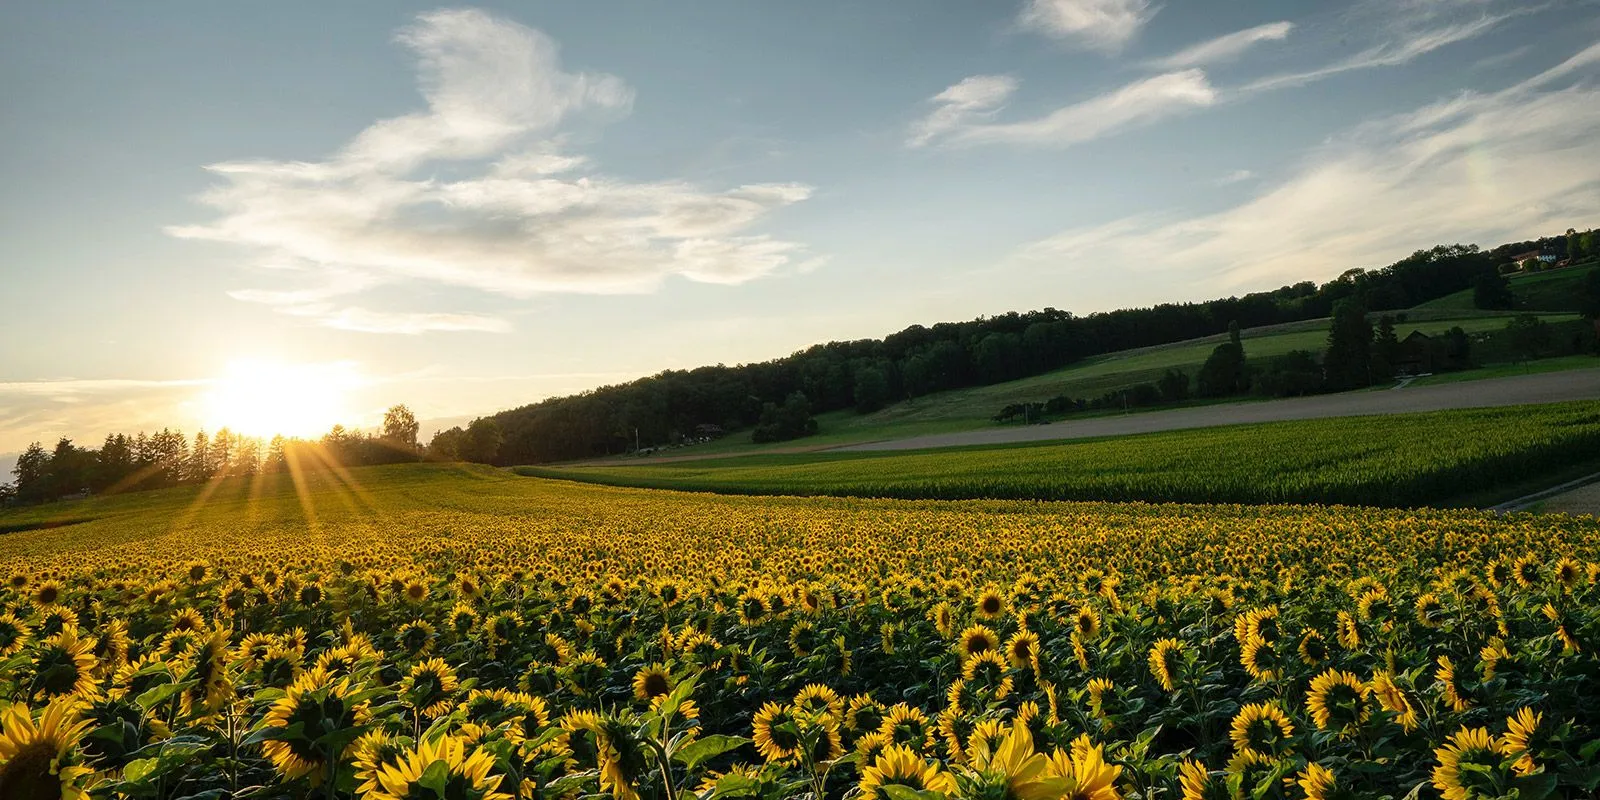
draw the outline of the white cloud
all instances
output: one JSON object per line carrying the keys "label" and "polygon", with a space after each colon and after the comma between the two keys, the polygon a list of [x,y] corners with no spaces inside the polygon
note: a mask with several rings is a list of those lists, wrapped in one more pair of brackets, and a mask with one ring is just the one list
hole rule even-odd
{"label": "white cloud", "polygon": [[1280,41],[1286,38],[1293,28],[1293,22],[1281,21],[1266,24],[1224,35],[1186,48],[1172,55],[1150,62],[1156,69],[1175,70],[1234,60],[1254,45],[1268,41]]}
{"label": "white cloud", "polygon": [[1461,241],[1491,244],[1582,224],[1600,211],[1600,92],[1591,81],[1600,57],[1599,44],[1542,74],[1496,94],[1463,94],[1404,114],[1359,125],[1315,153],[1298,173],[1238,206],[1213,214],[1132,217],[1069,231],[1027,247],[1019,256],[1042,265],[1119,263],[1130,270],[1213,291],[1257,289],[1311,276],[1330,278],[1353,266],[1377,267],[1421,246]]}
{"label": "white cloud", "polygon": [[974,121],[991,117],[1015,92],[1019,82],[1013,77],[1005,75],[978,75],[969,77],[949,87],[929,100],[937,106],[928,116],[914,124],[908,142],[912,146],[922,146],[939,136],[967,125]]}
{"label": "white cloud", "polygon": [[1017,21],[1025,28],[1054,38],[1074,41],[1088,47],[1108,52],[1117,52],[1136,36],[1140,30],[1160,10],[1147,0],[1028,0]]}
{"label": "white cloud", "polygon": [[1241,169],[1232,172],[1216,180],[1218,185],[1229,185],[1250,180],[1256,177],[1253,171],[1246,169]]}
{"label": "white cloud", "polygon": [[1064,107],[1035,119],[1004,123],[988,122],[985,106],[961,106],[962,98],[969,93],[986,100],[1008,96],[1015,87],[1014,83],[1003,92],[956,92],[975,79],[969,78],[931,99],[937,106],[931,114],[913,125],[909,144],[916,146],[935,141],[949,145],[1008,144],[1063,147],[1084,142],[1198,107],[1210,106],[1217,101],[1217,94],[1201,69],[1191,69],[1145,78],[1108,93]]}
{"label": "white cloud", "polygon": [[1514,11],[1502,14],[1483,14],[1475,18],[1447,24],[1427,24],[1434,18],[1425,16],[1420,22],[1403,16],[1394,20],[1393,31],[1386,29],[1379,32],[1387,38],[1356,53],[1315,69],[1269,76],[1242,87],[1242,91],[1257,91],[1301,86],[1342,73],[1379,67],[1400,66],[1441,48],[1483,35],[1507,20],[1526,11]]}
{"label": "white cloud", "polygon": [[[376,122],[324,162],[234,161],[208,167],[223,181],[200,198],[221,215],[209,224],[169,227],[170,235],[247,246],[260,254],[262,266],[285,266],[313,278],[310,289],[239,289],[230,295],[349,330],[411,333],[435,330],[506,330],[505,322],[478,314],[394,314],[330,304],[325,301],[393,281],[426,281],[519,298],[542,292],[638,292],[651,290],[670,276],[717,283],[741,283],[783,268],[804,251],[799,245],[749,232],[774,210],[807,199],[812,188],[798,183],[752,184],[714,191],[680,181],[632,182],[595,173],[585,155],[567,152],[560,124],[580,114],[619,114],[631,107],[633,91],[616,76],[563,71],[555,42],[537,31],[472,9],[424,13],[397,38],[415,53],[427,110]],[[421,167],[454,161],[447,178]]]}

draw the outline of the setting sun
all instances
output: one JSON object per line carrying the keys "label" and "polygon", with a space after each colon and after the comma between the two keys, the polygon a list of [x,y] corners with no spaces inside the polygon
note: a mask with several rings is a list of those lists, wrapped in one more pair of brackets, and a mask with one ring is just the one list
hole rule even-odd
{"label": "setting sun", "polygon": [[347,421],[346,392],[360,382],[351,364],[287,364],[253,361],[238,361],[229,364],[204,398],[204,419],[211,428],[227,427],[235,432],[251,436],[266,437],[278,434],[287,436],[310,437],[321,435],[335,424]]}

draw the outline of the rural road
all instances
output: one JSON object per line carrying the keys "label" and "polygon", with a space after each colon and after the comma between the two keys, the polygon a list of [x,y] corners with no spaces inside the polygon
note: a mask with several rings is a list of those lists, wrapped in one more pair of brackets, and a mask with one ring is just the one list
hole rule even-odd
{"label": "rural road", "polygon": [[1379,391],[1357,392],[1260,402],[1217,405],[1016,427],[1002,427],[843,446],[830,450],[847,451],[898,450],[1086,438],[1249,423],[1416,412],[1543,403],[1600,398],[1600,368],[1595,368]]}

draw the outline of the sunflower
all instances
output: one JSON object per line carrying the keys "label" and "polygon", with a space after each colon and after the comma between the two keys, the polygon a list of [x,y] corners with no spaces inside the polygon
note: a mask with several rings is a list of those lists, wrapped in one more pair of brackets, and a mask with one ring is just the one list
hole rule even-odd
{"label": "sunflower", "polygon": [[927,748],[929,735],[928,720],[922,709],[901,702],[890,708],[878,731],[889,737],[894,744],[910,748],[919,753]]}
{"label": "sunflower", "polygon": [[1581,652],[1582,650],[1578,641],[1571,634],[1564,622],[1560,612],[1551,604],[1547,602],[1542,606],[1541,611],[1556,627],[1556,635],[1562,642],[1565,649],[1568,653]]}
{"label": "sunflower", "polygon": [[1087,671],[1089,669],[1088,654],[1083,639],[1076,630],[1070,636],[1070,641],[1073,651],[1075,660],[1078,664],[1081,670]]}
{"label": "sunflower", "polygon": [[1277,656],[1270,643],[1259,636],[1247,634],[1248,638],[1242,643],[1240,651],[1240,663],[1254,681],[1269,682],[1280,676],[1276,668]]}
{"label": "sunflower", "polygon": [[477,610],[470,604],[463,602],[457,602],[452,608],[448,616],[449,628],[459,635],[465,635],[477,626],[479,616]]}
{"label": "sunflower", "polygon": [[1166,692],[1176,691],[1176,683],[1181,666],[1181,659],[1184,648],[1183,642],[1170,638],[1164,638],[1156,642],[1149,652],[1148,661],[1150,671]]}
{"label": "sunflower", "polygon": [[759,753],[768,762],[788,762],[797,756],[801,742],[795,730],[796,716],[793,709],[769,701],[752,719],[753,732],[752,737]]}
{"label": "sunflower", "polygon": [[978,653],[965,659],[962,665],[961,678],[990,699],[1004,699],[1011,691],[1013,684],[1012,678],[1007,674],[1009,668],[1006,661],[998,652],[991,650]]}
{"label": "sunflower", "polygon": [[1369,701],[1371,687],[1349,672],[1330,669],[1313,679],[1308,690],[1306,705],[1318,729],[1336,731],[1342,734],[1353,730],[1368,718],[1372,710]]}
{"label": "sunflower", "polygon": [[1001,616],[1006,611],[1006,604],[1004,598],[994,588],[986,588],[980,594],[976,602],[976,612],[981,619],[992,620]]}
{"label": "sunflower", "polygon": [[844,702],[834,690],[823,684],[812,683],[805,686],[794,697],[793,704],[796,709],[814,718],[839,720],[843,718],[846,706]]}
{"label": "sunflower", "polygon": [[262,684],[267,687],[286,688],[301,676],[302,672],[301,654],[299,649],[278,644],[274,644],[268,648],[256,666]]}
{"label": "sunflower", "polygon": [[1431,593],[1427,593],[1418,597],[1414,605],[1415,616],[1419,624],[1427,628],[1438,628],[1444,620],[1445,614],[1443,603],[1437,595]]}
{"label": "sunflower", "polygon": [[1450,736],[1445,746],[1433,751],[1439,763],[1432,772],[1432,783],[1445,800],[1467,800],[1477,794],[1478,782],[1492,779],[1492,775],[1486,775],[1477,769],[1462,769],[1466,765],[1493,770],[1501,764],[1502,756],[1486,728],[1471,729],[1463,727]]}
{"label": "sunflower", "polygon": [[769,613],[768,601],[759,591],[752,591],[746,593],[740,600],[738,604],[740,619],[745,625],[752,626],[759,624]]}
{"label": "sunflower", "polygon": [[1182,763],[1179,768],[1179,781],[1182,792],[1182,800],[1231,800],[1231,795],[1225,781],[1214,779],[1211,772],[1200,762],[1190,759]]}
{"label": "sunflower", "polygon": [[0,657],[10,656],[20,651],[26,644],[29,638],[30,630],[26,623],[11,612],[0,614]]}
{"label": "sunflower", "polygon": [[1464,712],[1472,708],[1473,704],[1469,698],[1469,693],[1459,681],[1455,666],[1449,656],[1441,655],[1437,659],[1438,668],[1435,672],[1435,679],[1441,690],[1446,704],[1456,713]]}
{"label": "sunflower", "polygon": [[1113,682],[1105,678],[1094,678],[1087,684],[1087,693],[1091,715],[1098,719],[1106,719],[1108,715],[1105,708],[1106,693],[1110,692],[1114,693],[1115,688]]}
{"label": "sunflower", "polygon": [[[1241,631],[1236,629],[1236,637],[1242,643],[1251,638],[1259,638],[1269,643],[1276,641],[1279,633],[1279,616],[1280,612],[1278,606],[1271,606],[1266,608],[1256,609],[1242,615],[1244,623]],[[1242,632],[1244,636],[1237,637]]]}
{"label": "sunflower", "polygon": [[657,697],[669,694],[673,688],[673,683],[668,672],[663,664],[657,663],[638,669],[633,677],[631,684],[635,698],[642,701],[649,701]]}
{"label": "sunflower", "polygon": [[[379,788],[364,796],[373,800],[406,800],[424,791],[437,792],[437,796],[475,800],[512,800],[512,795],[497,790],[504,776],[488,774],[496,761],[487,750],[477,749],[468,757],[465,752],[465,742],[459,737],[443,736],[431,741],[424,741],[404,753],[395,764],[383,766],[376,777]],[[431,783],[442,778],[442,791],[435,786],[423,784],[425,774]],[[444,764],[446,771],[442,777],[432,767],[439,763]]]}
{"label": "sunflower", "polygon": [[903,786],[919,792],[953,793],[956,788],[955,780],[935,762],[928,762],[916,751],[908,747],[890,744],[866,767],[862,769],[859,790],[862,796],[871,800],[887,800],[890,796],[883,787],[891,785]]}
{"label": "sunflower", "polygon": [[973,726],[967,737],[967,747],[963,759],[969,762],[979,757],[979,753],[995,751],[1012,727],[999,720],[993,719],[986,719],[978,722]]}
{"label": "sunflower", "polygon": [[1000,642],[997,634],[989,627],[975,624],[963,630],[959,637],[958,652],[963,659],[969,658],[979,653],[999,649]]}
{"label": "sunflower", "polygon": [[1055,750],[1050,759],[1047,773],[1066,782],[1064,794],[1051,794],[1066,800],[1117,800],[1120,796],[1115,787],[1115,781],[1120,775],[1123,767],[1107,764],[1104,760],[1102,746],[1091,744],[1087,735],[1080,735],[1072,744],[1070,751]]}
{"label": "sunflower", "polygon": [[942,601],[930,610],[929,616],[941,638],[948,639],[952,638],[955,624],[953,607],[946,601]]}
{"label": "sunflower", "polygon": [[396,641],[406,654],[413,657],[424,656],[431,652],[434,644],[435,630],[432,624],[422,619],[415,619],[400,626],[396,633]]}
{"label": "sunflower", "polygon": [[400,740],[380,730],[375,730],[362,735],[351,747],[356,779],[359,783],[357,790],[357,795],[365,797],[382,789],[377,778],[385,768],[399,765],[406,756],[409,748]]}
{"label": "sunflower", "polygon": [[1553,576],[1564,592],[1571,592],[1586,575],[1581,565],[1573,559],[1565,557],[1557,561],[1553,571]]}
{"label": "sunflower", "polygon": [[203,632],[207,626],[204,617],[197,611],[190,607],[185,607],[174,614],[170,630],[177,631],[190,631]]}
{"label": "sunflower", "polygon": [[1026,669],[1036,667],[1040,643],[1038,635],[1030,631],[1022,628],[1007,641],[1005,649],[1007,658],[1013,666],[1019,669]]}
{"label": "sunflower", "polygon": [[875,733],[880,728],[887,713],[887,707],[875,700],[869,694],[858,694],[850,699],[844,718],[844,727],[856,735]]}
{"label": "sunflower", "polygon": [[1329,657],[1329,653],[1326,641],[1320,632],[1314,629],[1307,629],[1302,634],[1297,650],[1301,661],[1308,666],[1316,666],[1322,663]]}
{"label": "sunflower", "polygon": [[37,585],[31,593],[32,602],[37,606],[44,607],[56,604],[61,600],[63,589],[61,582],[53,580],[47,580]]}
{"label": "sunflower", "polygon": [[1101,617],[1095,609],[1086,605],[1079,608],[1073,618],[1073,623],[1076,634],[1085,640],[1092,641],[1098,637],[1102,624]]}
{"label": "sunflower", "polygon": [[1336,631],[1336,637],[1340,645],[1348,650],[1355,650],[1360,646],[1362,638],[1357,620],[1347,611],[1340,611],[1337,616]]}
{"label": "sunflower", "polygon": [[1542,720],[1542,713],[1535,712],[1530,708],[1524,707],[1514,715],[1507,718],[1508,731],[1500,738],[1500,749],[1505,755],[1517,757],[1513,767],[1519,775],[1530,775],[1537,768],[1532,755],[1537,748]]}
{"label": "sunflower", "polygon": [[441,659],[434,658],[415,665],[401,682],[397,692],[401,703],[424,717],[435,718],[451,710],[451,697],[460,685],[458,677],[452,668]]}
{"label": "sunflower", "polygon": [[856,742],[855,749],[858,764],[871,764],[893,743],[888,737],[880,733],[872,732],[863,736]]}
{"label": "sunflower", "polygon": [[809,621],[803,619],[795,622],[790,628],[788,636],[788,645],[791,652],[796,658],[803,658],[810,655],[816,646],[815,626]]}
{"label": "sunflower", "polygon": [[1386,670],[1376,672],[1370,685],[1374,695],[1383,709],[1395,715],[1395,722],[1401,725],[1403,731],[1408,733],[1416,729],[1419,723],[1418,713],[1403,690],[1395,682],[1393,674]]}
{"label": "sunflower", "polygon": [[1512,574],[1518,585],[1525,589],[1537,586],[1540,580],[1540,566],[1536,557],[1531,554],[1523,556],[1516,561],[1512,568]]}
{"label": "sunflower", "polygon": [[1337,785],[1334,773],[1329,769],[1313,762],[1308,764],[1299,774],[1297,783],[1305,793],[1308,800],[1333,800],[1337,795]]}
{"label": "sunflower", "polygon": [[971,749],[969,758],[972,768],[987,789],[991,787],[1004,797],[1022,800],[1047,800],[1058,795],[1056,787],[1051,784],[1050,761],[1046,755],[1035,751],[1031,733],[1025,725],[1013,724],[997,744],[991,739],[977,741]]}
{"label": "sunflower", "polygon": [[25,703],[15,703],[0,713],[0,797],[13,798],[75,800],[85,797],[83,780],[95,770],[77,765],[76,747],[94,721],[79,718],[81,706],[73,699],[59,699],[48,703],[36,723]]}
{"label": "sunflower", "polygon": [[1252,703],[1244,706],[1234,718],[1231,724],[1230,738],[1236,751],[1254,751],[1264,756],[1275,757],[1283,753],[1294,733],[1294,726],[1281,708],[1275,703]]}
{"label": "sunflower", "polygon": [[262,727],[296,730],[296,735],[281,739],[269,739],[263,743],[263,752],[281,776],[288,780],[310,776],[313,783],[321,782],[323,765],[340,754],[328,752],[310,737],[355,728],[359,725],[357,705],[352,698],[354,691],[348,678],[335,679],[322,669],[314,669],[298,678],[273,705],[262,721]]}
{"label": "sunflower", "polygon": [[611,793],[615,800],[640,800],[635,786],[648,769],[643,743],[638,740],[633,731],[635,720],[586,712],[568,712],[561,725],[572,732],[583,732],[592,735],[601,791]]}
{"label": "sunflower", "polygon": [[69,626],[40,643],[33,655],[33,678],[29,689],[34,698],[40,700],[70,695],[85,700],[93,700],[99,693],[94,673],[98,662],[93,652],[95,644],[94,639],[81,637],[76,626]]}
{"label": "sunflower", "polygon": [[206,636],[189,654],[185,660],[190,665],[185,679],[198,681],[195,686],[181,694],[181,706],[184,716],[195,714],[197,710],[208,716],[215,712],[234,696],[234,686],[227,671],[228,636],[220,631],[214,631]]}
{"label": "sunflower", "polygon": [[55,635],[66,629],[79,626],[79,618],[77,613],[71,609],[61,605],[52,605],[38,608],[36,614],[37,618],[36,635],[41,638],[47,638]]}
{"label": "sunflower", "polygon": [[805,761],[814,764],[821,764],[840,758],[844,753],[842,740],[837,719],[831,716],[806,721],[807,729],[815,729],[814,749],[805,754]]}

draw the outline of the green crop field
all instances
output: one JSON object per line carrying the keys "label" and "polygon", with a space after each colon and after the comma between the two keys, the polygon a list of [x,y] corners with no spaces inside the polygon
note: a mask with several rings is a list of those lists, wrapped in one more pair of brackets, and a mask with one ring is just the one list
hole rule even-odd
{"label": "green crop field", "polygon": [[1338,503],[1405,507],[1468,502],[1487,490],[1512,491],[1525,480],[1551,476],[1600,459],[1600,401],[1544,405],[1257,424],[1040,445],[945,449],[906,453],[856,452],[811,452],[674,462],[648,466],[518,467],[522,474],[622,485],[733,493],[922,498],[1013,498],[1250,503]]}

